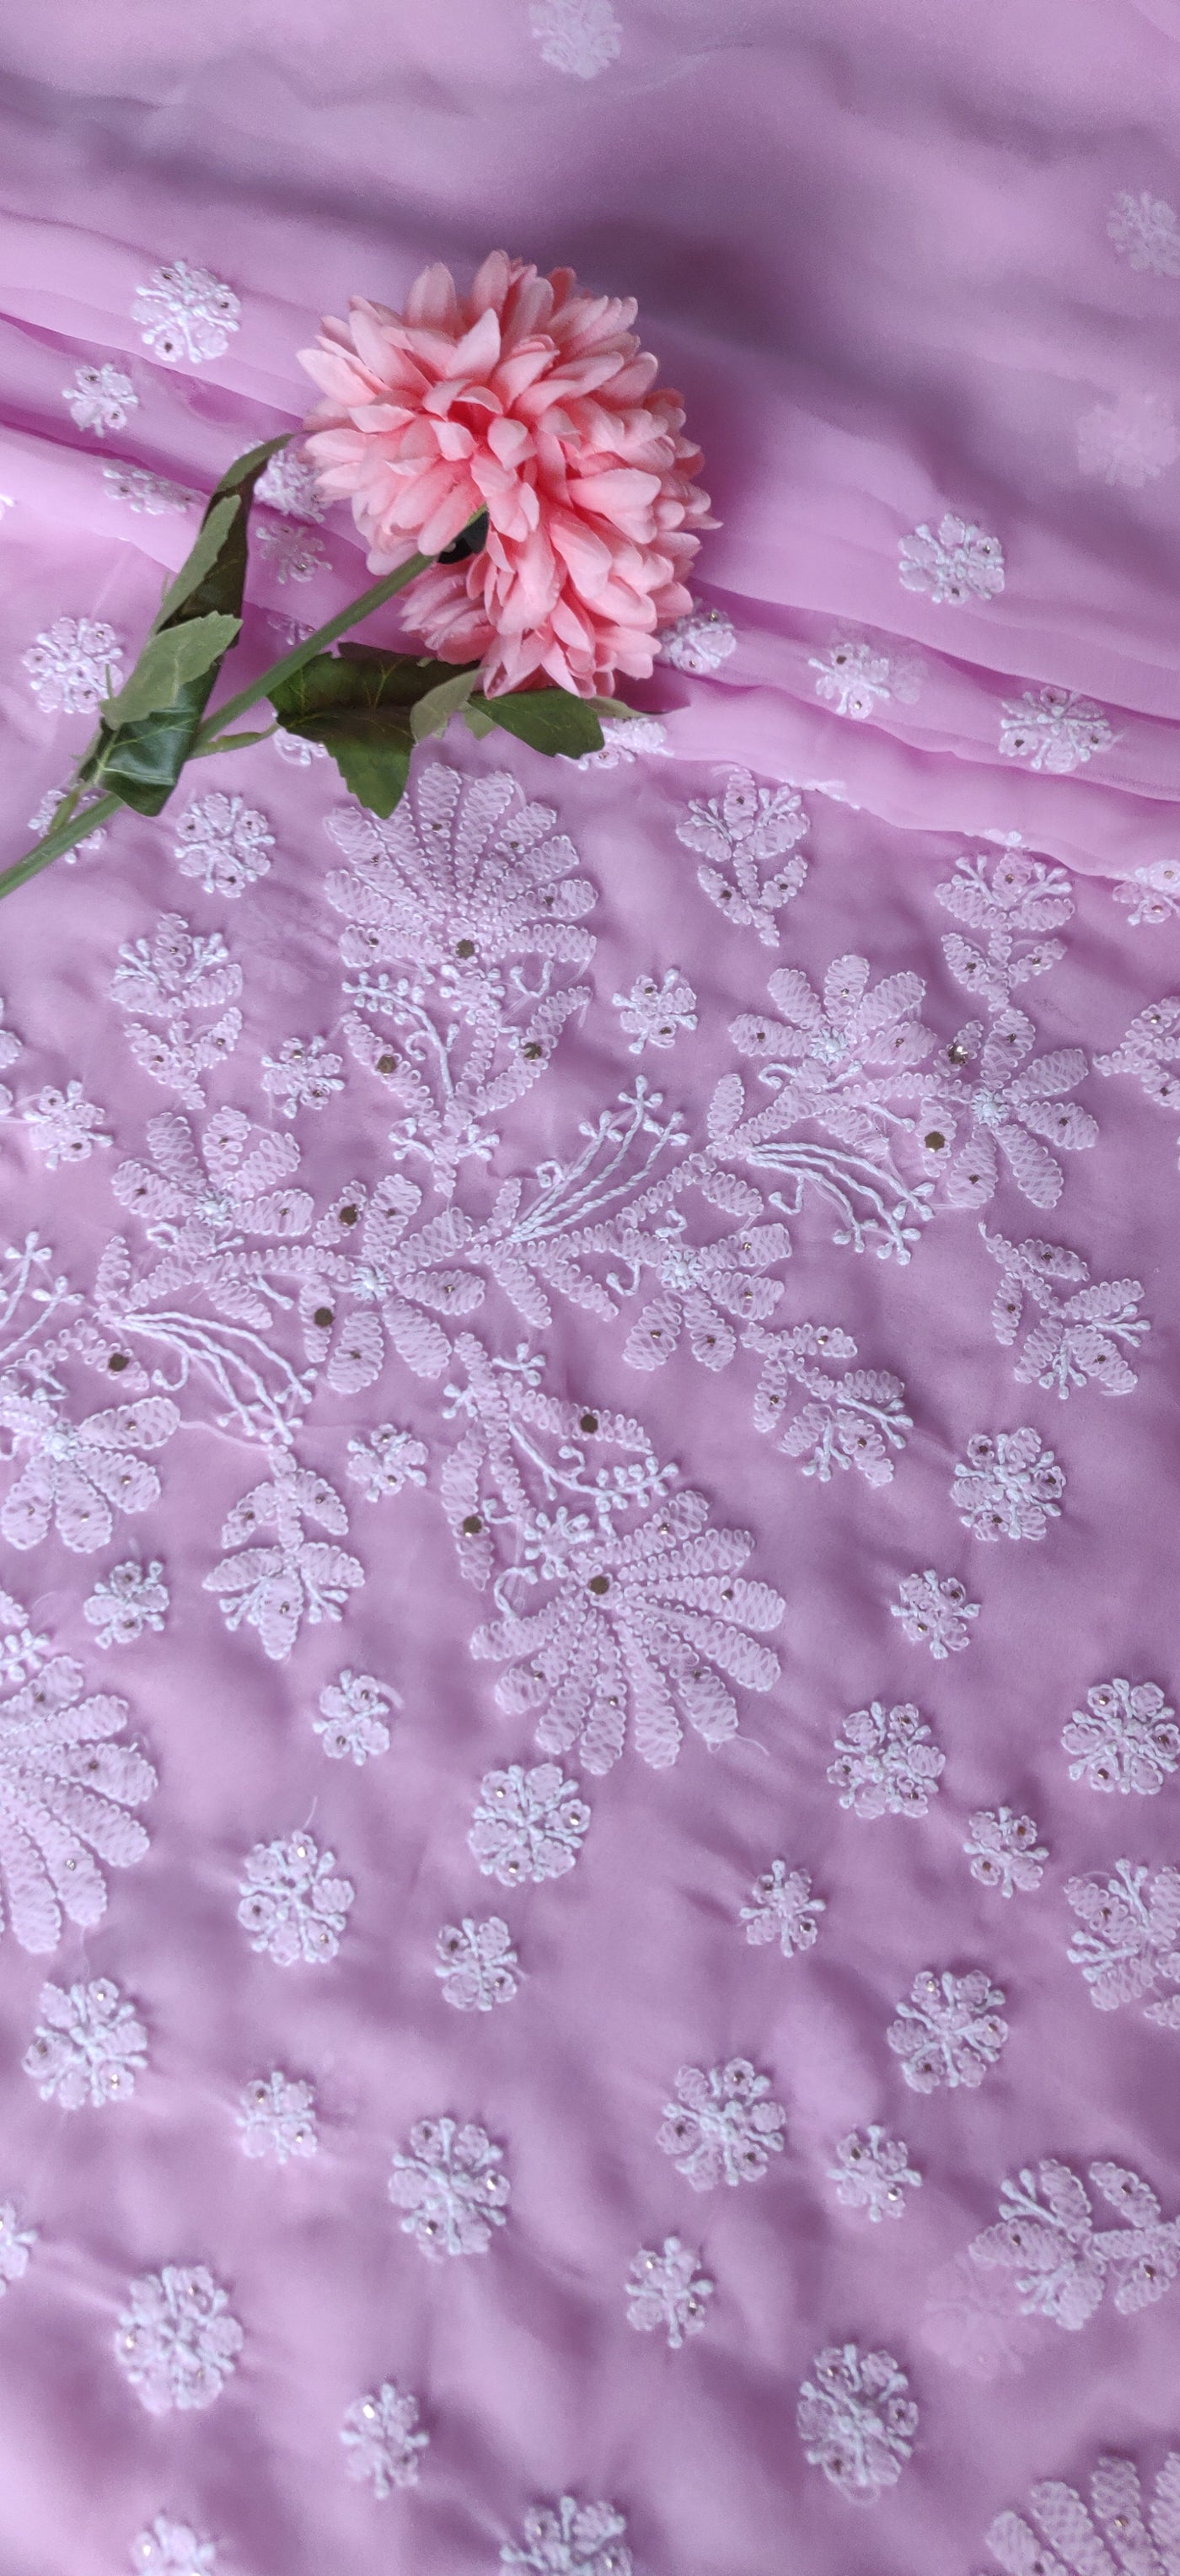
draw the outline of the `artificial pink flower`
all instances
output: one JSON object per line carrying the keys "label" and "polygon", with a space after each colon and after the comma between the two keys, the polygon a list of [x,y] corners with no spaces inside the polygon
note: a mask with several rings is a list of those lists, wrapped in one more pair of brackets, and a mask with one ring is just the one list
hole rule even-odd
{"label": "artificial pink flower", "polygon": [[635,302],[579,292],[572,270],[538,271],[497,251],[487,258],[462,301],[445,266],[431,266],[412,285],[403,315],[354,297],[348,322],[325,320],[318,346],[300,358],[327,397],[309,417],[308,451],[326,498],[348,496],[375,574],[445,548],[484,509],[490,523],[483,551],[454,565],[432,565],[407,593],[407,619],[437,659],[483,663],[483,686],[491,694],[549,681],[584,697],[611,694],[617,674],[650,675],[659,630],[692,608],[684,580],[708,517],[708,498],[691,480],[701,452],[680,434],[683,415],[678,394],[655,385],[657,362],[631,333]]}

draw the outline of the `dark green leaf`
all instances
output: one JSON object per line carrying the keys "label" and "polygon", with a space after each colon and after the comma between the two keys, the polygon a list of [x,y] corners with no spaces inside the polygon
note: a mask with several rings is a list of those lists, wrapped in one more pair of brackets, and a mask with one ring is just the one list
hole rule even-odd
{"label": "dark green leaf", "polygon": [[420,697],[411,711],[411,726],[414,740],[419,741],[444,734],[451,716],[463,709],[472,692],[478,673],[478,665],[452,673],[451,677]]}
{"label": "dark green leaf", "polygon": [[223,655],[240,631],[240,618],[212,613],[168,627],[150,637],[125,687],[104,709],[104,722],[111,731],[173,706],[182,686],[201,677]]}
{"label": "dark green leaf", "polygon": [[188,600],[217,560],[229,531],[240,513],[241,504],[238,495],[227,495],[210,502],[194,545],[188,557],[166,589],[152,630],[153,634],[168,623]]}
{"label": "dark green leaf", "polygon": [[453,679],[453,668],[356,646],[316,657],[274,689],[270,700],[281,723],[288,730],[325,744],[350,789],[368,810],[387,820],[405,790],[414,743],[410,714],[419,697],[425,695],[443,670]]}
{"label": "dark green leaf", "polygon": [[601,748],[604,740],[595,701],[586,700],[558,688],[537,691],[513,692],[489,699],[474,697],[471,706],[491,718],[493,722],[545,754],[575,756]]}

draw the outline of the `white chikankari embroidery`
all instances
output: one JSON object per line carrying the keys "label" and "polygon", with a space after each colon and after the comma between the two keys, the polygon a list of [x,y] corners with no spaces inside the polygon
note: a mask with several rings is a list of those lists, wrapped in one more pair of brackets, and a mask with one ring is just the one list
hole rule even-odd
{"label": "white chikankari embroidery", "polygon": [[392,1739],[386,1721],[395,1706],[403,1706],[401,1696],[390,1686],[367,1674],[356,1674],[345,1668],[334,1683],[324,1686],[319,1695],[320,1718],[313,1720],[313,1731],[320,1737],[325,1755],[335,1760],[350,1757],[357,1768],[388,1751]]}
{"label": "white chikankari embroidery", "polygon": [[0,1682],[7,1686],[18,1686],[31,1679],[52,1654],[52,1644],[47,1634],[31,1629],[25,1609],[7,1592],[0,1590]]}
{"label": "white chikankari embroidery", "polygon": [[1164,858],[1136,868],[1132,877],[1112,887],[1113,900],[1129,910],[1129,927],[1158,926],[1180,915],[1180,859]]}
{"label": "white chikankari embroidery", "polygon": [[628,1053],[639,1057],[647,1044],[657,1049],[671,1048],[680,1030],[694,1031],[697,1026],[696,993],[677,968],[668,968],[660,982],[652,975],[637,977],[628,994],[614,993],[612,1006],[620,1012],[620,1028],[633,1039]]}
{"label": "white chikankari embroidery", "polygon": [[445,1925],[437,1935],[435,1973],[443,1982],[443,1999],[457,2009],[486,2011],[513,1998],[518,1993],[519,1962],[507,1924],[497,1915],[477,1921],[466,1916],[460,1925]]}
{"label": "white chikankari embroidery", "polygon": [[669,2347],[680,2350],[686,2338],[703,2330],[707,2320],[706,2309],[716,2285],[696,2269],[698,2257],[674,2235],[664,2239],[661,2252],[643,2246],[632,2259],[625,2292],[628,2299],[627,2322],[639,2332],[664,2331]]}
{"label": "white chikankari embroidery", "polygon": [[75,426],[103,438],[107,431],[122,429],[139,406],[139,397],[130,378],[110,362],[97,366],[85,364],[78,367],[72,384],[61,389],[61,398],[69,409]]}
{"label": "white chikankari embroidery", "polygon": [[347,2451],[346,2469],[349,2477],[359,2483],[370,2482],[379,2501],[387,2497],[394,2487],[403,2488],[418,2484],[421,2454],[429,2444],[429,2434],[418,2426],[418,2401],[387,2380],[346,2409],[340,2438]]}
{"label": "white chikankari embroidery", "polygon": [[[677,839],[700,854],[705,864],[698,868],[698,882],[713,904],[735,925],[754,928],[763,946],[777,946],[781,928],[775,916],[797,895],[807,876],[807,861],[796,850],[808,830],[808,819],[794,787],[759,788],[748,770],[732,770],[722,798],[691,802],[685,819],[677,826]],[[764,863],[784,858],[786,863],[764,875]]]}
{"label": "white chikankari embroidery", "polygon": [[282,519],[268,521],[260,518],[256,533],[257,550],[261,560],[269,566],[280,587],[290,581],[300,584],[310,581],[328,562],[323,540],[318,532]]}
{"label": "white chikankari embroidery", "polygon": [[37,2084],[42,2100],[54,2099],[67,2111],[124,2100],[134,2094],[136,2075],[146,2067],[147,2035],[133,2008],[112,1980],[103,1979],[65,1989],[49,1983],[42,1990],[38,2002],[42,2018],[22,2062],[24,2071]]}
{"label": "white chikankari embroidery", "polygon": [[[203,1588],[219,1595],[222,1614],[231,1633],[243,1622],[257,1630],[266,1655],[275,1662],[287,1659],[305,1617],[313,1625],[339,1619],[348,1592],[359,1588],[365,1578],[359,1561],[343,1549],[303,1535],[306,1520],[340,1537],[348,1532],[348,1515],[340,1496],[326,1479],[300,1467],[287,1450],[271,1453],[272,1477],[243,1497],[222,1525],[221,1544],[238,1552],[222,1559],[203,1579]],[[241,1543],[270,1528],[276,1543],[259,1546]]]}
{"label": "white chikankari embroidery", "polygon": [[1140,1012],[1129,1026],[1119,1047],[1113,1053],[1094,1058],[1095,1071],[1102,1075],[1129,1074],[1138,1079],[1147,1097],[1167,1113],[1180,1114],[1180,998],[1168,995]]}
{"label": "white chikankari embroidery", "polygon": [[910,1999],[898,2002],[899,2019],[887,2028],[887,2044],[902,2061],[903,2078],[913,2091],[930,2092],[939,2088],[978,2087],[988,2069],[998,2062],[1009,2028],[998,2012],[1006,1998],[982,1969],[961,1976],[924,1969],[913,1980]]}
{"label": "white chikankari embroidery", "polygon": [[732,621],[726,612],[713,608],[706,609],[695,600],[692,609],[661,632],[656,659],[695,676],[710,676],[734,653],[738,639]]}
{"label": "white chikankari embroidery", "polygon": [[814,2375],[801,2385],[796,2421],[806,2458],[852,2503],[873,2504],[896,2481],[911,2454],[919,2419],[917,2406],[908,2398],[908,2377],[888,2352],[865,2352],[852,2342],[823,2350],[812,2365]]}
{"label": "white chikankari embroidery", "polygon": [[[327,746],[288,731],[277,725],[271,739],[275,754],[291,766],[309,767],[314,760],[330,757]],[[304,632],[300,629],[288,639],[289,645],[302,639]]]}
{"label": "white chikankari embroidery", "polygon": [[1180,1729],[1161,1689],[1155,1683],[1134,1683],[1118,1677],[1095,1686],[1088,1692],[1086,1710],[1074,1710],[1062,1733],[1063,1749],[1071,1756],[1070,1777],[1098,1791],[1156,1795],[1180,1763]]}
{"label": "white chikankari embroidery", "polygon": [[134,513],[155,516],[185,512],[198,502],[200,495],[167,478],[139,467],[117,466],[112,464],[103,467],[103,480],[110,498],[126,502]]}
{"label": "white chikankari embroidery", "polygon": [[630,765],[641,755],[671,757],[664,725],[654,716],[637,716],[623,720],[607,718],[600,719],[604,739],[601,749],[580,755],[572,764],[581,771],[607,770]]}
{"label": "white chikankari embroidery", "polygon": [[[1023,1322],[1025,1298],[1042,1316],[1030,1325],[1014,1371],[1017,1382],[1055,1390],[1063,1401],[1074,1390],[1093,1382],[1108,1396],[1131,1393],[1139,1381],[1129,1359],[1150,1329],[1150,1320],[1135,1313],[1144,1285],[1136,1279],[1091,1282],[1087,1263],[1070,1248],[1030,1239],[1017,1245],[980,1225],[981,1237],[1004,1274],[992,1311],[992,1327],[1001,1346],[1012,1346]],[[1075,1288],[1072,1295],[1060,1295],[1056,1282]]]}
{"label": "white chikankari embroidery", "polygon": [[[982,944],[955,932],[944,934],[940,945],[954,978],[993,1014],[1007,1011],[1016,988],[1054,968],[1066,954],[1064,941],[1044,935],[1069,923],[1077,909],[1067,872],[1031,857],[1010,843],[1019,836],[984,836],[1004,840],[1003,856],[994,859],[982,851],[959,856],[954,875],[933,889],[941,906],[967,927],[983,934]],[[947,1057],[957,1067],[967,1060],[960,1041],[954,1041]]]}
{"label": "white chikankari embroidery", "polygon": [[999,540],[974,523],[947,512],[939,521],[936,530],[925,523],[899,541],[899,579],[906,589],[927,594],[934,604],[964,605],[974,599],[987,600],[1003,591],[1005,578],[1004,556]]}
{"label": "white chikankari embroidery", "polygon": [[409,2154],[396,2151],[387,2189],[392,2203],[408,2213],[400,2222],[401,2231],[412,2237],[422,2253],[433,2260],[484,2252],[490,2246],[493,2228],[504,2226],[512,2187],[501,2167],[504,2153],[477,2123],[459,2126],[452,2117],[418,2122],[410,2132]]}
{"label": "white chikankari embroidery", "polygon": [[215,2545],[211,2540],[202,2539],[190,2526],[174,2522],[163,2513],[155,2517],[150,2527],[140,2532],[132,2545],[131,2560],[140,2576],[217,2576]]}
{"label": "white chikankari embroidery", "polygon": [[[6,1029],[0,1024],[0,1071],[10,1068],[19,1058],[22,1052],[22,1042],[11,1029]],[[8,1116],[13,1105],[13,1094],[6,1085],[0,1084],[0,1117]],[[0,996],[0,1022],[2,1022],[5,1005]]]}
{"label": "white chikankari embroidery", "polygon": [[[1073,1935],[1067,1954],[1071,1963],[1080,1967],[1096,2007],[1109,2011],[1167,1986],[1180,1989],[1180,1869],[1170,1866],[1152,1869],[1119,1860],[1110,1879],[1075,1877],[1066,1882],[1064,1895],[1085,1929]],[[1146,2019],[1168,2029],[1180,2029],[1180,1990],[1143,2007]]]}
{"label": "white chikankari embroidery", "polygon": [[1108,216],[1107,233],[1117,253],[1127,258],[1132,269],[1149,271],[1160,276],[1180,276],[1180,224],[1175,210],[1167,201],[1154,197],[1145,189],[1137,194],[1126,190],[1116,194]]}
{"label": "white chikankari embroidery", "polygon": [[50,1172],[63,1164],[74,1165],[88,1160],[95,1146],[109,1148],[113,1138],[100,1127],[106,1111],[85,1099],[80,1082],[70,1081],[65,1092],[53,1085],[45,1085],[20,1111],[34,1151],[43,1156]]}
{"label": "white chikankari embroidery", "polygon": [[[65,788],[49,788],[41,799],[36,810],[28,819],[28,829],[39,835],[48,831],[66,794]],[[81,857],[92,855],[104,846],[108,838],[107,826],[100,824],[62,855],[64,865],[74,865]],[[79,810],[84,811],[87,805],[97,800],[98,790],[86,790],[79,800]]]}
{"label": "white chikankari embroidery", "polygon": [[971,1860],[971,1876],[985,1887],[997,1890],[1007,1900],[1016,1892],[1033,1892],[1040,1886],[1049,1851],[1037,1842],[1038,1827],[1033,1819],[1002,1806],[996,1811],[978,1811],[969,1818],[969,1835],[962,1847]]}
{"label": "white chikankari embroidery", "polygon": [[927,1644],[934,1660],[945,1660],[950,1653],[965,1650],[972,1640],[968,1623],[978,1616],[980,1605],[969,1600],[964,1586],[956,1577],[941,1577],[932,1569],[905,1577],[899,1587],[899,1601],[890,1605],[891,1614],[902,1622],[903,1633],[913,1642]]}
{"label": "white chikankari embroidery", "polygon": [[1043,1448],[1039,1433],[1027,1425],[1011,1433],[975,1434],[968,1440],[966,1461],[956,1463],[950,1497],[965,1525],[977,1539],[1042,1540],[1051,1518],[1059,1517],[1066,1479],[1051,1450]]}
{"label": "white chikankari embroidery", "polygon": [[1145,391],[1124,391],[1113,404],[1098,404],[1078,419],[1075,447],[1081,472],[1103,478],[1110,484],[1134,490],[1159,477],[1180,456],[1180,439],[1172,404],[1162,396]]}
{"label": "white chikankari embroidery", "polygon": [[931,1733],[914,1704],[904,1703],[887,1709],[875,1700],[870,1707],[853,1713],[846,1721],[844,1734],[836,1738],[837,1761],[827,1771],[828,1780],[841,1791],[840,1804],[866,1819],[889,1813],[926,1814],[945,1765],[945,1756],[931,1738]]}
{"label": "white chikankari embroidery", "polygon": [[190,2268],[166,2265],[161,2272],[145,2274],[129,2283],[128,2307],[120,2313],[114,2344],[115,2355],[145,2409],[153,2414],[210,2407],[235,2368],[244,2342],[242,2327],[229,2310],[227,2294],[204,2265]]}
{"label": "white chikankari embroidery", "polygon": [[[966,1023],[923,1083],[921,1154],[926,1172],[945,1181],[947,1205],[961,1209],[986,1204],[994,1196],[1001,1177],[1000,1154],[1018,1188],[1039,1208],[1054,1207],[1064,1184],[1064,1171],[1042,1138],[1062,1152],[1093,1148],[1099,1133],[1094,1116],[1066,1097],[1085,1078],[1090,1067],[1081,1048],[1060,1048],[1039,1056],[1031,1054],[1037,1032],[1026,1014],[1009,1007],[998,1011],[986,1031],[980,1022]],[[966,1130],[961,1145],[954,1151],[960,1128]],[[957,1069],[974,1067],[978,1059],[978,1074]]]}
{"label": "white chikankari embroidery", "polygon": [[807,665],[816,673],[815,694],[844,717],[866,722],[879,706],[892,702],[911,704],[919,697],[924,676],[921,664],[912,658],[892,659],[866,640],[837,638],[824,654],[810,656]]}
{"label": "white chikankari embroidery", "polygon": [[969,2250],[974,2262],[1014,2274],[1023,2314],[1041,2316],[1070,2332],[1080,2330],[1112,2290],[1115,2310],[1129,2315],[1162,2298],[1180,2269],[1180,2218],[1164,2222],[1157,2195],[1137,2173],[1106,2161],[1089,2165],[1090,2186],[1128,2223],[1096,2231],[1092,2202],[1080,2178],[1062,2163],[1047,2158],[1001,2186],[999,2221],[973,2240]]}
{"label": "white chikankari embroidery", "polygon": [[241,796],[215,791],[192,801],[175,826],[174,854],[183,875],[200,880],[205,892],[235,899],[270,870],[268,853],[275,845],[265,815],[247,805]]}
{"label": "white chikankari embroidery", "polygon": [[84,1699],[82,1668],[68,1657],[54,1657],[0,1709],[0,1817],[4,1825],[0,1864],[7,1888],[11,1926],[22,1947],[36,1954],[54,1950],[61,1936],[62,1914],[86,1929],[100,1920],[107,1902],[106,1882],[92,1852],[114,1867],[131,1867],[148,1849],[147,1830],[126,1810],[143,1804],[156,1786],[156,1774],[136,1745],[110,1740],[121,1735],[128,1713],[126,1702],[103,1694]]}
{"label": "white chikankari embroidery", "polygon": [[328,505],[320,493],[317,475],[306,454],[292,444],[271,457],[255,485],[256,500],[285,515],[308,524],[323,523]]}
{"label": "white chikankari embroidery", "polygon": [[130,316],[139,326],[143,344],[162,364],[196,366],[222,356],[228,348],[230,336],[240,328],[240,301],[229,287],[204,268],[181,259],[153,270],[150,280],[135,291]]}
{"label": "white chikankari embroidery", "polygon": [[[243,987],[242,968],[230,957],[222,932],[195,933],[179,914],[162,914],[151,942],[145,937],[124,945],[109,990],[120,1010],[167,1024],[166,1028],[151,1028],[132,1018],[125,1029],[131,1052],[141,1068],[195,1110],[204,1108],[204,1076],[232,1053],[242,1029],[242,1013],[236,1006]],[[197,1032],[190,1030],[188,1013],[219,1011],[220,1015],[212,1025]]]}
{"label": "white chikankari embroidery", "polygon": [[612,2504],[604,2501],[581,2505],[573,2495],[563,2495],[553,2509],[538,2504],[524,2516],[521,2548],[506,2544],[500,2550],[500,2564],[532,2571],[532,2576],[635,2576],[633,2557],[624,2543],[626,2519]]}
{"label": "white chikankari embroidery", "polygon": [[292,1120],[301,1109],[323,1109],[342,1088],[343,1059],[328,1048],[324,1038],[317,1036],[308,1039],[288,1038],[283,1041],[277,1057],[263,1056],[260,1078],[262,1087],[278,1104],[281,1114]]}
{"label": "white chikankari embroidery", "polygon": [[904,2141],[892,2138],[883,2127],[873,2124],[865,2132],[854,2130],[836,2144],[835,2161],[827,2170],[827,2178],[835,2184],[836,2196],[843,2205],[865,2211],[870,2222],[875,2224],[887,2217],[896,2219],[904,2216],[906,2189],[920,2188],[923,2176],[909,2165],[910,2150]]}
{"label": "white chikankari embroidery", "polygon": [[309,1834],[301,1833],[255,1846],[246,1857],[237,1920],[252,1934],[251,1949],[268,1955],[279,1965],[326,1963],[337,1954],[355,1892],[350,1882],[333,1876],[335,1853],[320,1850]]}
{"label": "white chikankari embroidery", "polygon": [[755,1880],[751,1893],[753,1901],[739,1910],[748,1944],[763,1945],[778,1941],[784,1957],[811,1947],[818,1937],[818,1918],[826,1909],[826,1901],[812,1894],[810,1874],[804,1870],[790,1869],[780,1857]]}
{"label": "white chikankari embroidery", "polygon": [[38,2240],[38,2229],[21,2229],[17,2223],[17,2206],[13,2200],[0,2201],[0,2299],[4,2296],[11,2284],[23,2277],[27,2269],[31,2250]]}
{"label": "white chikankari embroidery", "polygon": [[541,1882],[564,1874],[575,1866],[590,1820],[590,1809],[582,1798],[578,1781],[564,1774],[556,1763],[544,1763],[526,1771],[520,1764],[484,1775],[467,1842],[483,1873],[506,1885]]}
{"label": "white chikankari embroidery", "polygon": [[[1039,2564],[1048,2576],[1107,2576],[1115,2564],[1129,2576],[1180,2576],[1180,2452],[1171,2452],[1158,2473],[1149,2505],[1138,2470],[1130,2460],[1107,2455],[1100,2458],[1091,2476],[1089,2510],[1077,2489],[1053,2478],[1032,2488],[1029,2509],[1043,2539],[1056,2554],[1050,2563],[1029,2524],[1019,2514],[1007,2510],[994,2519],[986,2543],[1009,2576],[1033,2576]],[[1109,2551],[1104,2547],[1100,2532],[1107,2536]]]}
{"label": "white chikankari embroidery", "polygon": [[696,2191],[708,2190],[723,2182],[731,2186],[764,2177],[771,2154],[782,2153],[786,2111],[770,2094],[770,2077],[757,2073],[751,2061],[737,2058],[708,2070],[682,2066],[675,2081],[679,2102],[664,2105],[664,2120],[657,2141]]}
{"label": "white chikankari embroidery", "polygon": [[248,2083],[242,2091],[236,2123],[241,2132],[241,2150],[250,2158],[271,2157],[281,2165],[292,2157],[309,2158],[319,2151],[313,2087],[307,2081],[290,2079],[277,2069]]}
{"label": "white chikankari embroidery", "polygon": [[588,80],[606,69],[620,54],[623,33],[611,0],[531,0],[530,21],[533,36],[540,45],[542,58],[550,67]]}
{"label": "white chikankari embroidery", "polygon": [[1075,692],[1063,688],[1047,686],[1038,691],[1026,690],[1020,699],[1002,703],[998,748],[1003,755],[1026,762],[1032,770],[1066,775],[1113,748],[1118,738],[1101,708]]}
{"label": "white chikankari embroidery", "polygon": [[422,1487],[426,1485],[427,1446],[405,1430],[386,1423],[374,1429],[365,1440],[353,1437],[348,1444],[350,1463],[347,1471],[350,1481],[359,1486],[366,1500],[373,1504],[397,1494],[407,1485]]}
{"label": "white chikankari embroidery", "polygon": [[121,686],[123,647],[113,628],[104,621],[59,616],[22,656],[22,666],[29,675],[29,686],[42,712],[93,713],[103,698]]}
{"label": "white chikankari embroidery", "polygon": [[96,1630],[99,1647],[127,1646],[137,1641],[146,1631],[163,1632],[170,1599],[169,1589],[163,1580],[162,1562],[153,1559],[147,1567],[137,1560],[129,1560],[112,1568],[82,1605],[84,1618]]}

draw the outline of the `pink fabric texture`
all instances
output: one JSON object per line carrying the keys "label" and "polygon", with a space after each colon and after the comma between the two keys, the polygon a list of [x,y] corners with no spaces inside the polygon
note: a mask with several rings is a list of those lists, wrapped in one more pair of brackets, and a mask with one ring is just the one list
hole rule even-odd
{"label": "pink fabric texture", "polygon": [[[1174,1571],[1180,1003],[1176,605],[1177,15],[1171,3],[965,12],[759,0],[456,0],[445,9],[57,4],[2,31],[0,681],[7,862],[43,823],[227,463],[304,414],[299,348],[354,295],[396,311],[432,261],[466,284],[492,246],[625,300],[683,403],[718,515],[630,727],[579,766],[449,728],[388,826],[353,805],[330,761],[284,735],[191,769],[158,821],[125,815],[0,908],[0,2564],[6,2576],[503,2576],[946,2576],[949,2569],[1177,2571],[1180,2428],[1180,1741]],[[365,548],[296,445],[262,485],[241,668],[254,671],[363,586]]]}

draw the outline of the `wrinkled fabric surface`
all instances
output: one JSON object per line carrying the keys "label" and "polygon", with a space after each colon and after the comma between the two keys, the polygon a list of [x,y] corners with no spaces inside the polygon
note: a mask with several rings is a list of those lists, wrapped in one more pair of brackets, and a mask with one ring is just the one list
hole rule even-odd
{"label": "wrinkled fabric surface", "polygon": [[[429,257],[467,276],[493,245],[639,300],[643,340],[682,391],[720,521],[634,728],[580,767],[450,727],[389,826],[360,814],[331,763],[282,737],[192,767],[158,821],[129,815],[0,906],[0,2400],[3,2575],[472,2576],[506,2566],[604,2576],[929,2576],[994,2567],[1180,2569],[1179,1762],[1174,1592],[1180,963],[1175,611],[1180,193],[1175,6],[972,12],[654,0],[460,0],[446,9],[54,4],[0,37],[0,673],[6,865],[36,836],[230,459],[303,414],[296,348],[355,291],[395,305]],[[295,456],[261,492],[236,685],[364,586],[363,554],[344,510],[322,511]]]}

